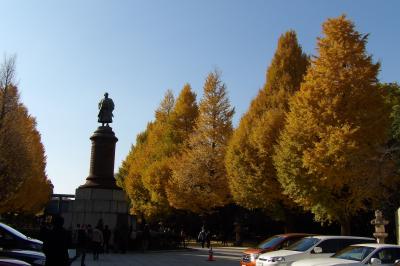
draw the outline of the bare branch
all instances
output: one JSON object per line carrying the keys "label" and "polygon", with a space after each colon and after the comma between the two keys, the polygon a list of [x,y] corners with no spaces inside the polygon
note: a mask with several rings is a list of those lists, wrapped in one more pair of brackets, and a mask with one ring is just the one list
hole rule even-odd
{"label": "bare branch", "polygon": [[15,74],[15,69],[16,55],[15,55],[8,57],[5,54],[3,62],[0,69],[0,97],[1,95],[0,104],[0,128],[2,128],[3,121],[6,114],[6,110],[8,95],[8,90],[11,85],[13,85]]}

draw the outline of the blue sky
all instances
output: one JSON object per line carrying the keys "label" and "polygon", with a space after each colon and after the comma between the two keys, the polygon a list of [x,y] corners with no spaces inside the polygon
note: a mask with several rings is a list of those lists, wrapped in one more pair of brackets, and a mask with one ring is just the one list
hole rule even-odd
{"label": "blue sky", "polygon": [[89,1],[70,0],[66,1],[1,1],[2,13],[0,17],[0,53],[7,55],[17,54],[17,78],[22,101],[37,120],[47,156],[47,173],[54,185],[56,193],[73,193],[78,186],[84,183],[89,173],[90,150],[91,144],[89,138],[97,126],[97,104],[107,90],[116,105],[112,127],[119,139],[116,149],[115,172],[127,154],[136,137],[154,117],[154,112],[163,97],[166,90],[170,89],[177,95],[185,83],[189,82],[200,100],[204,80],[208,73],[217,68],[222,72],[222,80],[226,83],[232,105],[237,109],[234,119],[235,126],[248,107],[251,100],[265,81],[265,72],[275,51],[277,41],[280,35],[291,28],[297,32],[299,41],[306,53],[315,54],[316,37],[321,36],[321,24],[329,17],[336,17],[344,13],[355,22],[358,31],[369,34],[368,51],[374,59],[382,63],[379,79],[384,82],[398,81],[400,56],[397,45],[400,41],[400,20],[398,15],[400,1],[368,1],[364,0],[334,1],[200,0]]}

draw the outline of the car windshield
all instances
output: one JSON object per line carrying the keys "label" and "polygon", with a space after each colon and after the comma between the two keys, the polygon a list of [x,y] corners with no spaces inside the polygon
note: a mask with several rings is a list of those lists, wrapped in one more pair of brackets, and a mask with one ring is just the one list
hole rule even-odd
{"label": "car windshield", "polygon": [[361,261],[365,259],[365,258],[375,249],[371,247],[357,246],[349,246],[339,251],[331,257],[337,258],[351,260],[357,261]]}
{"label": "car windshield", "polygon": [[320,241],[320,239],[312,237],[306,237],[308,238],[304,238],[294,243],[285,249],[287,250],[300,251],[302,252],[307,250],[313,246]]}
{"label": "car windshield", "polygon": [[25,235],[11,227],[5,224],[1,223],[0,222],[0,227],[1,227],[6,231],[10,232],[12,234],[17,236],[21,238],[28,238]]}
{"label": "car windshield", "polygon": [[273,236],[269,238],[260,243],[257,247],[257,248],[264,249],[268,249],[275,246],[281,242],[284,238],[280,236]]}

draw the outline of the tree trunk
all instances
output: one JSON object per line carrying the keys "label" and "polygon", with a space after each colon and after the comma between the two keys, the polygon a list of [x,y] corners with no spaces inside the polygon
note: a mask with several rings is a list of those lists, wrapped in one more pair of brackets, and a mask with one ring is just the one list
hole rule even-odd
{"label": "tree trunk", "polygon": [[340,220],[341,230],[341,235],[347,235],[347,236],[351,234],[351,218],[349,217],[344,217]]}
{"label": "tree trunk", "polygon": [[294,217],[290,211],[291,210],[284,210],[284,232],[286,233],[290,233],[294,231]]}

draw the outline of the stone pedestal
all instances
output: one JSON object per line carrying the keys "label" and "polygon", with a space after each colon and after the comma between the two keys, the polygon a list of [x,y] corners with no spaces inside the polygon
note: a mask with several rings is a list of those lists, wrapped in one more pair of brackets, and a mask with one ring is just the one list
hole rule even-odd
{"label": "stone pedestal", "polygon": [[129,207],[124,192],[119,189],[109,189],[89,188],[81,187],[76,190],[76,196],[74,201],[70,202],[69,207],[69,211],[63,215],[65,220],[65,226],[75,228],[76,224],[91,224],[94,228],[100,219],[102,219],[104,225],[108,225],[110,229],[114,229],[118,226],[130,226],[133,222],[132,218],[129,214]]}
{"label": "stone pedestal", "polygon": [[92,140],[90,167],[90,172],[85,183],[76,189],[75,200],[69,203],[68,212],[62,214],[65,220],[65,227],[75,228],[77,224],[83,224],[95,227],[100,219],[113,231],[116,227],[127,228],[131,225],[135,227],[133,217],[129,215],[129,208],[127,199],[122,189],[117,186],[114,176],[115,145],[118,140],[110,126],[99,126],[90,139]]}
{"label": "stone pedestal", "polygon": [[121,189],[116,186],[114,175],[115,146],[118,140],[113,132],[111,127],[107,126],[100,126],[94,133],[91,138],[92,144],[91,150],[90,171],[89,175],[86,179],[86,183],[79,187],[84,188],[94,188],[117,189]]}

